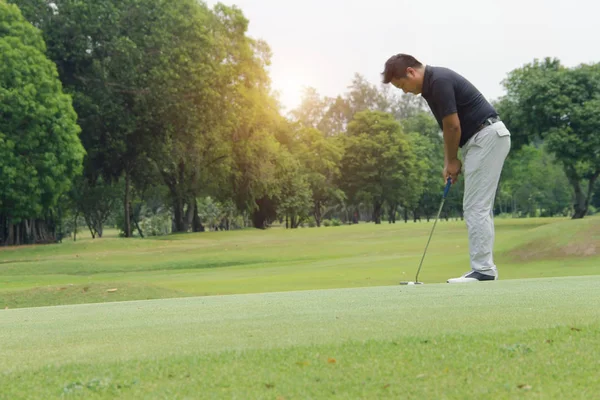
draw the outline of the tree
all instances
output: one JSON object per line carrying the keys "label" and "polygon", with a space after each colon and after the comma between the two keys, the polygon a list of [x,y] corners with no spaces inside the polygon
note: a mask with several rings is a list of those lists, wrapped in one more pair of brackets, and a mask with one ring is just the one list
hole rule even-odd
{"label": "tree", "polygon": [[303,126],[308,127],[317,128],[323,119],[326,111],[326,100],[322,99],[315,88],[311,87],[303,89],[302,101],[298,107],[290,112],[292,118]]}
{"label": "tree", "polygon": [[137,134],[136,107],[139,96],[142,91],[140,79],[144,66],[142,55],[146,49],[140,41],[140,31],[149,22],[143,18],[155,10],[150,1],[138,0],[102,0],[90,2],[67,0],[56,0],[52,2],[41,0],[12,0],[22,8],[28,20],[41,29],[48,46],[47,54],[55,63],[65,90],[73,96],[74,107],[78,115],[78,122],[82,129],[81,140],[87,152],[84,164],[84,175],[88,181],[87,185],[92,187],[101,175],[108,182],[116,182],[125,174],[124,195],[122,199],[125,215],[125,236],[131,236],[129,212],[131,182],[130,178],[142,148]]}
{"label": "tree", "polygon": [[326,110],[324,115],[317,128],[327,137],[335,136],[345,132],[351,112],[349,106],[348,101],[340,96],[335,97],[337,98],[326,98],[325,100]]}
{"label": "tree", "polygon": [[575,194],[573,218],[583,218],[587,213],[593,193],[594,186],[600,174],[600,112],[600,63],[591,65],[583,64],[573,68],[567,68],[561,65],[558,59],[546,59],[542,61],[537,60],[511,72],[503,83],[508,93],[499,103],[499,110],[513,134],[515,145],[519,147],[527,143],[542,140],[548,150],[562,166]]}
{"label": "tree", "polygon": [[116,180],[125,175],[124,230],[127,237],[131,232],[129,212],[131,187],[142,183],[129,180],[141,175],[139,168],[149,168],[169,189],[176,232],[200,229],[196,197],[212,194],[227,185],[228,177],[235,166],[232,161],[232,147],[241,126],[251,118],[256,91],[263,91],[268,84],[264,68],[269,61],[269,51],[264,42],[252,40],[246,36],[248,22],[239,9],[218,4],[211,10],[203,3],[192,0],[169,2],[158,0],[100,0],[96,2],[58,0],[50,4],[43,0],[15,0],[28,8],[31,20],[41,27],[52,46],[49,52],[61,70],[61,78],[74,94],[82,123],[84,144],[88,150],[86,174],[92,185],[101,173],[107,180]]}
{"label": "tree", "polygon": [[370,83],[360,74],[355,74],[351,84],[348,88],[349,90],[346,94],[346,100],[349,108],[348,121],[352,120],[357,113],[368,110],[385,112],[389,111],[390,105],[387,98],[378,89],[378,87]]}
{"label": "tree", "polygon": [[418,115],[431,116],[429,109],[425,100],[422,96],[416,96],[399,91],[390,85],[382,85],[381,89],[381,95],[383,99],[380,103],[384,105],[387,109],[383,111],[389,112],[399,121]]}
{"label": "tree", "polygon": [[339,163],[344,153],[339,140],[334,137],[325,137],[321,131],[313,128],[299,128],[295,134],[296,140],[289,150],[299,159],[303,172],[309,185],[312,196],[312,214],[319,228],[325,212],[330,208],[340,203],[344,198],[344,193],[334,185],[339,176]]}
{"label": "tree", "polygon": [[81,173],[84,151],[79,138],[80,130],[70,96],[64,93],[55,66],[45,55],[46,48],[41,33],[25,20],[16,6],[0,2],[0,188],[0,241],[7,245],[56,241],[57,204],[60,197],[69,190],[73,178]]}
{"label": "tree", "polygon": [[550,216],[566,214],[565,210],[569,209],[573,191],[563,170],[553,155],[547,152],[544,147],[539,147],[532,144],[524,146],[507,159],[504,169],[499,189],[497,206],[500,208],[500,212],[510,212],[515,216]]}
{"label": "tree", "polygon": [[93,238],[102,237],[104,225],[110,216],[115,213],[115,206],[119,200],[119,193],[123,191],[119,186],[105,182],[103,178],[99,177],[97,181],[92,184],[84,177],[79,177],[74,183],[71,193],[71,198],[75,208],[75,214],[83,216],[86,224]]}
{"label": "tree", "polygon": [[372,205],[373,219],[376,223],[381,223],[382,210],[385,203],[401,203],[410,201],[411,192],[417,190],[420,182],[416,158],[407,136],[403,133],[401,125],[389,114],[377,111],[365,111],[357,114],[348,127],[347,135],[344,139],[345,152],[340,164],[341,175],[339,185],[353,205],[357,205],[362,202]]}
{"label": "tree", "polygon": [[297,228],[310,214],[312,199],[312,193],[307,174],[303,171],[302,166],[298,159],[285,150],[280,152],[280,158],[276,168],[276,190],[274,198],[278,215],[282,217],[285,216],[287,223],[286,225],[293,229]]}
{"label": "tree", "polygon": [[429,220],[437,211],[439,204],[440,184],[443,184],[442,172],[443,168],[443,139],[438,124],[430,113],[419,111],[409,112],[408,106],[404,111],[409,115],[400,120],[404,132],[409,133],[409,137],[417,159],[417,170],[420,174],[420,181],[419,190],[411,192],[407,202],[401,205],[405,212],[404,219],[408,221],[408,211],[412,210],[414,220],[418,219],[422,213]]}

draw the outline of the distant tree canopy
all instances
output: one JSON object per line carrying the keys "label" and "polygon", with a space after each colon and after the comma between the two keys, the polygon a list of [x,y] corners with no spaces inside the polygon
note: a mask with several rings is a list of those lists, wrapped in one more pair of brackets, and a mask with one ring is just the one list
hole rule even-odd
{"label": "distant tree canopy", "polygon": [[[272,89],[267,70],[272,53],[266,43],[247,36],[248,21],[240,9],[219,4],[211,8],[201,1],[127,0],[11,0],[12,5],[0,2],[0,167],[0,240],[4,245],[53,241],[77,229],[79,216],[95,238],[103,235],[104,225],[117,226],[123,236],[240,228],[248,226],[264,229],[278,222],[290,228],[348,223],[430,219],[436,213],[443,188],[443,140],[438,126],[421,97],[402,94],[390,86],[375,85],[357,73],[344,93],[327,98],[308,87],[299,107],[284,116]],[[580,218],[595,211],[599,205],[600,127],[598,65],[584,65],[568,69],[551,59],[535,62],[510,72],[504,83],[508,93],[495,103],[513,134],[513,147],[500,181],[495,213],[516,217],[565,215]],[[450,192],[443,217],[462,217],[462,179]]]}
{"label": "distant tree canopy", "polygon": [[54,217],[59,198],[69,190],[74,177],[80,173],[84,151],[78,136],[80,131],[70,97],[64,93],[55,66],[45,55],[46,49],[41,33],[25,20],[16,6],[0,2],[0,242],[10,245],[38,241],[55,241]]}
{"label": "distant tree canopy", "polygon": [[583,218],[587,213],[600,172],[600,64],[588,65],[583,64],[573,68],[566,68],[556,59],[546,59],[542,61],[537,60],[511,72],[504,83],[508,94],[501,100],[499,107],[509,126],[514,132],[517,146],[541,140],[557,162],[563,167],[565,174],[574,191],[574,218]]}

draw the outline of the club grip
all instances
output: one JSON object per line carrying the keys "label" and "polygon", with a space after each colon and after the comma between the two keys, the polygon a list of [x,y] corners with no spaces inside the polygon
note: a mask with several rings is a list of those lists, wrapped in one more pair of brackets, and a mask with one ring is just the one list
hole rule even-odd
{"label": "club grip", "polygon": [[450,176],[447,180],[447,182],[444,191],[443,197],[446,198],[450,189],[452,182],[452,180]]}

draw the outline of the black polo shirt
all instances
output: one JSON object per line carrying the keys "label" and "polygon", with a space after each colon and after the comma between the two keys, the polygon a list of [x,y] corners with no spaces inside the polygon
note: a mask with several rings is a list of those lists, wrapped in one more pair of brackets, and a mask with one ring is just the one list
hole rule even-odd
{"label": "black polo shirt", "polygon": [[496,111],[475,86],[462,76],[447,68],[430,66],[426,65],[425,70],[422,91],[422,96],[427,102],[441,129],[443,129],[443,117],[457,112],[461,127],[461,136],[459,147],[461,147],[479,130],[479,126],[488,118],[498,115]]}

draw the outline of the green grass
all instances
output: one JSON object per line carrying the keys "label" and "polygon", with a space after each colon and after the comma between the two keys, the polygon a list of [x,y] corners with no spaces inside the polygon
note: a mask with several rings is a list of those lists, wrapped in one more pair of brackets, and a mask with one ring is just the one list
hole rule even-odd
{"label": "green grass", "polygon": [[431,284],[420,286],[395,286],[204,297],[0,310],[0,399],[58,398],[185,398],[270,399],[345,398],[469,399],[496,398],[590,399],[600,390],[597,374],[600,364],[595,348],[600,338],[600,276],[509,280],[472,285]]}
{"label": "green grass", "polygon": [[[10,308],[120,300],[136,300],[191,296],[390,285],[402,280],[412,281],[433,223],[414,223],[376,226],[372,224],[349,226],[292,230],[277,228],[265,231],[252,230],[176,235],[155,239],[121,239],[116,236],[93,240],[88,238],[79,241],[47,246],[27,246],[15,249],[0,249],[0,308]],[[599,273],[600,249],[600,218],[587,218],[576,221],[561,219],[497,219],[496,259],[502,279],[591,275]],[[463,221],[441,221],[438,225],[426,257],[420,279],[428,283],[440,283],[469,269],[467,233]],[[118,292],[107,294],[107,288],[117,288]]]}
{"label": "green grass", "polygon": [[595,348],[600,338],[600,218],[573,221],[565,219],[496,220],[496,259],[502,280],[472,285],[449,285],[441,283],[468,270],[467,236],[463,221],[439,222],[420,276],[426,286],[398,286],[398,280],[412,280],[433,223],[366,224],[316,229],[221,232],[126,240],[110,232],[106,238],[43,246],[0,249],[0,399],[107,398],[307,399],[336,398],[470,399],[499,398],[590,399],[600,390],[597,374],[600,364]]}

